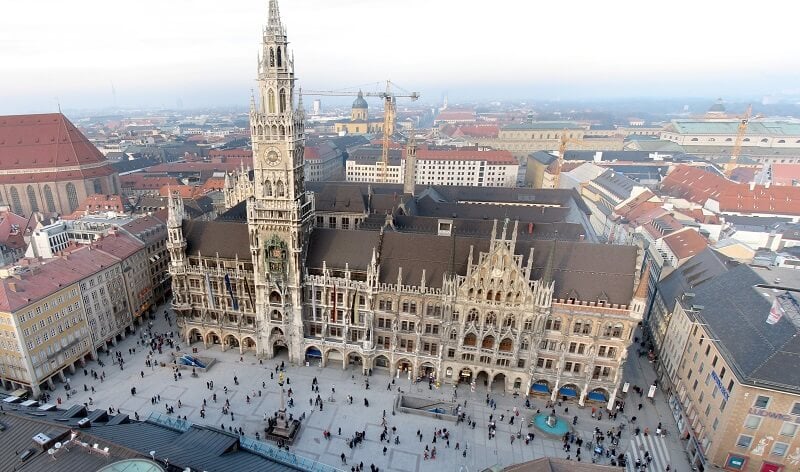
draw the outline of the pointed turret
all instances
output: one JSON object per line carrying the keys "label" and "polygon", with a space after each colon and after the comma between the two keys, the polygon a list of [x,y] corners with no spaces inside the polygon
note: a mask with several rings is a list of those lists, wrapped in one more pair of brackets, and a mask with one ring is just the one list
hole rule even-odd
{"label": "pointed turret", "polygon": [[558,235],[556,230],[555,238],[553,240],[548,256],[541,280],[543,287],[548,288],[553,282],[554,262]]}
{"label": "pointed turret", "polygon": [[278,35],[284,33],[284,29],[281,21],[278,3],[277,0],[269,0],[269,13],[266,31],[269,33]]}

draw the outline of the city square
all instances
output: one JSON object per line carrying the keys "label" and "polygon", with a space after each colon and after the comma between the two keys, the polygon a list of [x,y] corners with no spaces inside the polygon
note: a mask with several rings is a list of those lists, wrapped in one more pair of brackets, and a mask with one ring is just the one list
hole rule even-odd
{"label": "city square", "polygon": [[[67,379],[75,393],[66,398],[65,384],[57,384],[50,401],[62,400],[61,408],[91,401],[90,409],[109,409],[145,420],[152,414],[186,418],[189,422],[234,431],[242,428],[245,436],[255,438],[256,432],[263,438],[266,416],[271,416],[279,409],[281,401],[280,379],[284,379],[284,401],[294,400],[294,406],[286,409],[296,419],[305,414],[299,436],[289,448],[296,454],[345,470],[361,462],[388,471],[421,471],[441,469],[450,470],[482,470],[497,464],[508,465],[546,456],[576,459],[574,443],[570,452],[565,452],[560,438],[547,436],[528,424],[538,409],[544,411],[548,398],[531,396],[531,408],[525,408],[525,397],[488,392],[485,386],[477,385],[473,392],[469,384],[430,386],[427,381],[414,382],[406,376],[394,377],[376,372],[364,376],[357,365],[342,369],[337,362],[324,367],[310,360],[308,365],[291,365],[285,355],[259,360],[251,353],[240,354],[238,349],[221,350],[219,344],[205,349],[201,342],[188,346],[178,336],[172,314],[168,325],[163,305],[156,312],[155,319],[142,322],[136,331],[97,357],[104,365],[90,361],[86,366],[88,377],[79,369]],[[575,402],[566,402],[555,408],[559,417],[570,421],[576,416],[575,436],[590,441],[597,426],[603,432],[620,424],[627,424],[616,451],[633,459],[644,456],[630,444],[639,444],[653,455],[661,471],[669,462],[674,470],[690,470],[676,467],[675,463],[685,463],[685,456],[675,434],[660,438],[639,436],[632,442],[632,415],[637,417],[636,424],[653,432],[660,421],[668,432],[674,424],[660,394],[653,403],[631,392],[632,397],[616,421],[592,419],[592,407],[579,408]],[[432,400],[452,401],[454,396],[476,426],[392,411],[398,392]],[[149,349],[148,329],[157,335],[172,332],[177,353],[216,359],[206,373],[191,374],[191,369],[185,367],[176,381],[169,346],[164,343],[161,354],[153,352],[151,367],[146,366]],[[643,385],[653,374],[647,359],[630,358],[626,370],[626,379]],[[366,432],[366,440],[352,450],[347,443],[360,431]],[[384,418],[389,431],[397,430],[386,443],[380,441]],[[497,425],[497,434],[490,440],[488,434],[490,415]],[[449,444],[441,435],[432,443],[436,430],[450,431]],[[580,459],[589,463],[594,455],[585,447]],[[436,459],[425,459],[426,445],[429,451],[436,447]],[[119,351],[124,361],[122,370],[114,361]],[[317,378],[320,393],[311,392],[312,381]],[[318,394],[322,398],[323,408],[312,405]],[[534,433],[534,440],[525,445],[526,433]],[[600,455],[596,463],[608,464],[610,459]],[[487,394],[496,404],[494,409],[487,405]],[[105,378],[102,382],[93,378],[92,371]],[[519,413],[509,425],[515,406]],[[227,399],[231,407],[222,413]],[[643,410],[637,411],[638,402],[643,402]],[[200,417],[205,401],[205,418]],[[522,439],[510,439],[521,433]],[[175,412],[167,415],[170,406]],[[344,452],[346,464],[340,458]]]}

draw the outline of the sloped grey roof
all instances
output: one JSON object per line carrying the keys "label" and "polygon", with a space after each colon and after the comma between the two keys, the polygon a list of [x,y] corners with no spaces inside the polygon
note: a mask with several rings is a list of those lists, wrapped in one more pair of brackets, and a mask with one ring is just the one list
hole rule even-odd
{"label": "sloped grey roof", "polygon": [[[470,246],[474,247],[474,262],[481,251],[489,250],[489,233],[483,237],[441,236],[419,233],[385,232],[379,242],[375,231],[315,230],[310,244],[307,266],[320,268],[323,260],[332,268],[344,269],[344,263],[349,261],[351,269],[366,267],[370,260],[372,247],[379,247],[380,281],[393,284],[398,282],[398,275],[402,266],[402,284],[421,285],[424,270],[426,286],[441,287],[443,275],[451,271],[459,275],[466,275]],[[554,262],[555,297],[564,299],[572,297],[591,301],[607,297],[609,303],[628,304],[632,298],[635,275],[636,247],[559,241],[556,246]],[[518,241],[516,253],[523,256],[523,266],[527,263],[530,247],[534,247],[533,279],[541,279],[553,241]]]}
{"label": "sloped grey roof", "polygon": [[218,253],[221,258],[233,259],[237,257],[248,262],[251,258],[249,247],[248,227],[246,223],[211,221],[183,220],[183,232],[187,243],[186,255],[191,257],[199,252],[208,257],[213,257]]}
{"label": "sloped grey roof", "polygon": [[692,292],[719,275],[738,265],[728,258],[709,247],[691,258],[677,269],[672,272],[658,283],[657,290],[669,312],[673,310],[677,299],[687,292]]}
{"label": "sloped grey roof", "polygon": [[[726,359],[742,382],[752,385],[774,388],[796,394],[800,392],[800,364],[797,360],[800,356],[800,331],[790,318],[798,316],[798,307],[796,295],[781,289],[763,288],[781,285],[774,280],[767,280],[749,266],[741,265],[710,280],[697,290],[690,304],[704,307],[695,313],[700,322],[706,324],[710,335],[719,340],[718,345]],[[790,302],[783,304],[784,308],[791,312],[772,325],[766,323],[773,301],[776,296],[786,296]],[[773,278],[779,273],[785,277],[797,277],[793,270],[772,268],[768,271]],[[796,281],[790,281],[792,289],[800,288]]]}

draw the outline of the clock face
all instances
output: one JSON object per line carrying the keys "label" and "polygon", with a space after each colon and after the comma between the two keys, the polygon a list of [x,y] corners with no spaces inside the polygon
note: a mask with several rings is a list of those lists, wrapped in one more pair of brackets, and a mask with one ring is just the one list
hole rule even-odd
{"label": "clock face", "polygon": [[279,164],[281,159],[280,154],[278,150],[271,147],[267,152],[265,157],[265,161],[267,165],[272,166]]}

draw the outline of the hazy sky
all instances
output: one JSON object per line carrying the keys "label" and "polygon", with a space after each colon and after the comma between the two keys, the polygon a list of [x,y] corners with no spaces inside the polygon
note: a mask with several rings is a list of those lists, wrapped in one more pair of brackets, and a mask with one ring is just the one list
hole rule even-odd
{"label": "hazy sky", "polygon": [[[336,89],[390,79],[409,90],[419,90],[429,102],[438,102],[445,89],[453,100],[476,98],[573,98],[633,96],[757,96],[800,87],[800,43],[796,36],[796,20],[800,7],[791,2],[762,1],[738,9],[736,2],[712,0],[630,1],[434,0],[282,0],[280,8],[296,58],[296,71],[303,87],[310,89]],[[92,108],[108,106],[175,106],[179,98],[185,107],[246,104],[256,71],[256,56],[267,15],[267,0],[78,0],[28,0],[4,2],[0,14],[0,113],[54,111],[58,100],[64,108]]]}

